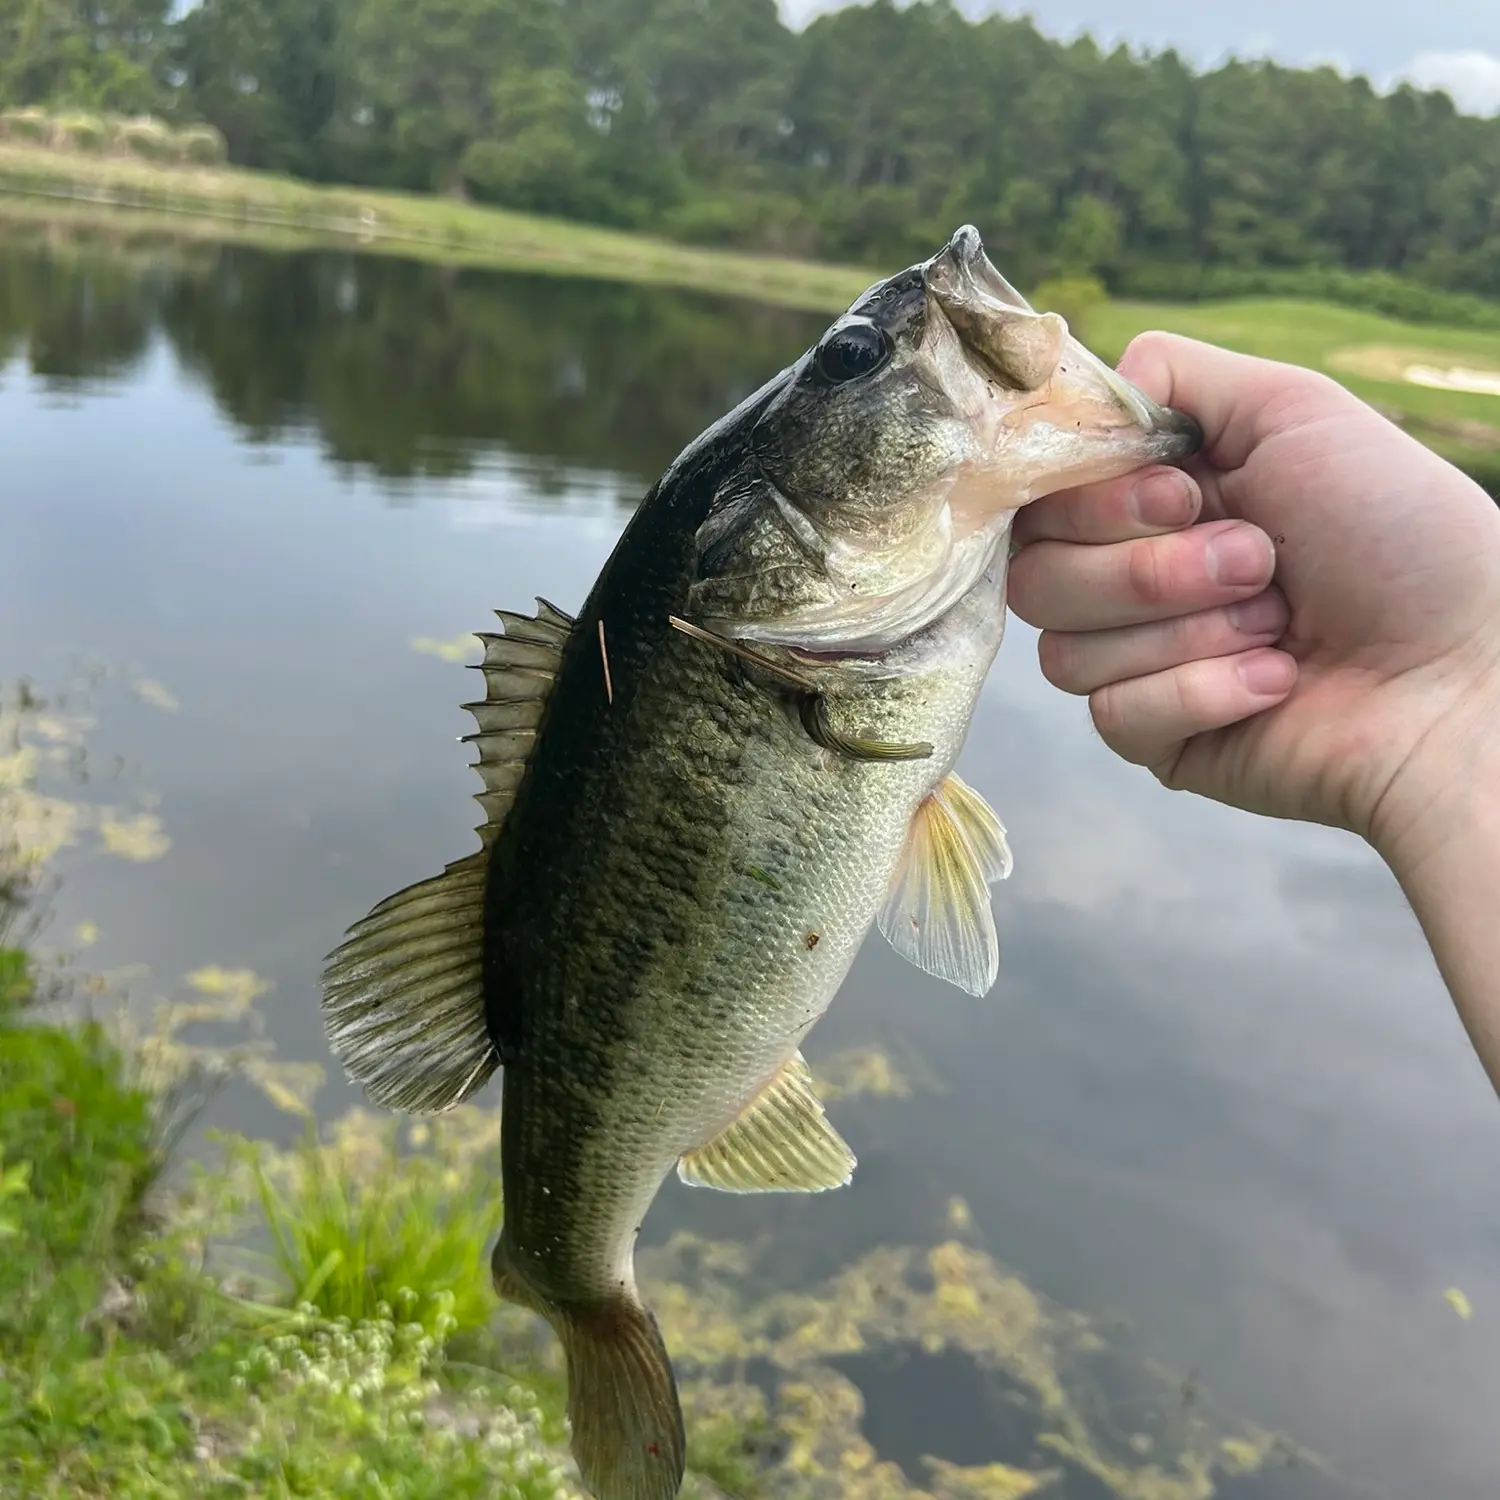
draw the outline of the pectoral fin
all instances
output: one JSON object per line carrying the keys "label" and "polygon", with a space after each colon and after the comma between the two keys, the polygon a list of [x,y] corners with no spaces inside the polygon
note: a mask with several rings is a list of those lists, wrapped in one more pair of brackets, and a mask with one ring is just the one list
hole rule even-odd
{"label": "pectoral fin", "polygon": [[820,1191],[848,1184],[857,1161],[851,1150],[829,1123],[812,1087],[810,1071],[797,1051],[728,1128],[706,1144],[682,1156],[677,1172],[685,1183],[734,1192],[779,1191]]}
{"label": "pectoral fin", "polygon": [[990,906],[988,884],[1009,875],[1012,860],[1002,824],[986,801],[953,774],[921,803],[912,821],[903,855],[877,925],[896,951],[922,969],[977,996],[988,992],[998,975],[998,940]]}

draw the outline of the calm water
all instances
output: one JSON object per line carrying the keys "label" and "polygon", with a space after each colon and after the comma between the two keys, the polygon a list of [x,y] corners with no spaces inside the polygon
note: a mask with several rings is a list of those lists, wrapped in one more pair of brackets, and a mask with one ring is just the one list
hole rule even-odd
{"label": "calm water", "polygon": [[[91,745],[101,798],[154,790],[169,851],[152,862],[65,857],[56,931],[87,919],[101,929],[90,963],[150,966],[146,994],[207,963],[253,968],[275,985],[263,1003],[283,1055],[327,1062],[316,1003],[319,958],[374,900],[473,848],[464,668],[411,643],[448,641],[538,594],[575,609],[637,498],[683,442],[807,343],[818,322],[732,302],[539,278],[468,275],[342,256],[282,258],[212,249],[103,255],[0,236],[0,678],[63,683],[83,659],[111,665]],[[873,1244],[935,1239],[950,1196],[966,1198],[989,1249],[1061,1302],[1127,1317],[1149,1352],[1199,1378],[1235,1413],[1284,1429],[1386,1497],[1493,1498],[1500,1376],[1500,1114],[1446,1001],[1416,927],[1384,869],[1354,841],[1329,832],[1257,821],[1159,788],[1103,751],[1081,706],[1041,681],[1028,628],[1016,622],[985,692],[961,768],[1010,826],[1017,871],[996,897],[1004,956],[1000,985],[981,1002],[925,978],[872,939],[808,1052],[879,1045],[921,1086],[909,1101],[854,1100],[833,1110],[862,1160],[852,1189],[812,1200],[737,1201],[668,1185],[647,1226],[648,1240],[686,1222],[725,1235],[770,1234],[787,1283],[822,1273]],[[950,1433],[968,1463],[1001,1456],[932,1373],[869,1387],[871,1439],[898,1457],[912,1427]],[[247,1092],[220,1102],[220,1123],[269,1129],[274,1123]],[[171,713],[125,690],[137,676],[163,684],[180,706]],[[355,1098],[331,1078],[321,1101],[332,1112]],[[1473,1301],[1467,1323],[1442,1298],[1455,1285]],[[1294,1494],[1292,1476],[1255,1493]]]}

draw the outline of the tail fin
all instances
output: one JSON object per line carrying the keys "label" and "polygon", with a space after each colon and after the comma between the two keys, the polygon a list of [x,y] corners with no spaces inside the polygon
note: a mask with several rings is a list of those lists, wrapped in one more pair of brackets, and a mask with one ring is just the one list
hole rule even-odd
{"label": "tail fin", "polygon": [[598,1500],[673,1500],[681,1486],[685,1465],[685,1435],[676,1386],[669,1356],[654,1318],[630,1290],[611,1303],[587,1307],[557,1305],[539,1294],[511,1267],[502,1238],[491,1261],[498,1295],[541,1313],[558,1333],[566,1354],[568,1377],[568,1415],[572,1430],[572,1450],[587,1489]]}

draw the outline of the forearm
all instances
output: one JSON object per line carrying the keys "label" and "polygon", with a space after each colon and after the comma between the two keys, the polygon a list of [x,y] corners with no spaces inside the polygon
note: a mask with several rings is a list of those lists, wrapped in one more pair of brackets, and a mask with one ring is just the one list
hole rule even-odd
{"label": "forearm", "polygon": [[1449,790],[1462,805],[1461,815],[1446,820],[1433,813],[1433,827],[1425,836],[1397,846],[1385,855],[1421,925],[1458,1012],[1492,1084],[1500,1092],[1500,779],[1488,777]]}

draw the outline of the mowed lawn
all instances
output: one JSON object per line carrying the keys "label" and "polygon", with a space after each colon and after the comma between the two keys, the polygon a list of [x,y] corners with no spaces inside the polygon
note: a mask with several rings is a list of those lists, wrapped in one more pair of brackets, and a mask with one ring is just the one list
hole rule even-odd
{"label": "mowed lawn", "polygon": [[1214,303],[1172,304],[1112,301],[1093,314],[1088,338],[1102,356],[1116,360],[1134,335],[1148,328],[1164,329],[1257,355],[1297,363],[1330,374],[1439,449],[1464,461],[1472,469],[1485,469],[1488,455],[1500,469],[1500,396],[1429,388],[1406,380],[1403,373],[1412,366],[1468,370],[1500,376],[1500,333],[1402,322],[1376,314],[1314,300],[1248,299]]}

